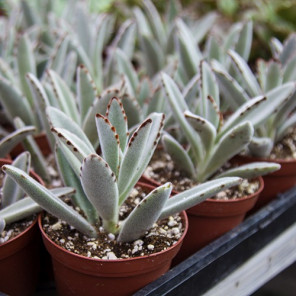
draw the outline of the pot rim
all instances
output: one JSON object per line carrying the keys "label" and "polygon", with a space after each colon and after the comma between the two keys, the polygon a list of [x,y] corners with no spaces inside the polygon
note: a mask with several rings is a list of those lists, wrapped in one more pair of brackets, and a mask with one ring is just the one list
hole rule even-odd
{"label": "pot rim", "polygon": [[43,238],[44,238],[52,245],[59,250],[67,253],[68,254],[81,259],[89,260],[94,262],[98,262],[106,263],[106,262],[115,264],[121,262],[129,262],[139,260],[148,259],[159,256],[160,254],[164,254],[171,251],[171,250],[175,248],[182,243],[188,230],[188,220],[187,213],[183,210],[180,214],[183,222],[184,228],[182,235],[177,242],[165,250],[163,250],[159,252],[148,255],[135,257],[124,259],[117,259],[111,260],[109,259],[91,258],[71,252],[53,242],[45,232],[42,225],[42,214],[41,212],[38,216],[38,224]]}
{"label": "pot rim", "polygon": [[38,215],[36,218],[32,220],[32,224],[30,225],[24,230],[16,236],[14,238],[10,239],[7,241],[1,244],[0,245],[0,250],[1,248],[13,243],[22,236],[27,234],[26,233],[28,232],[37,224],[38,220]]}
{"label": "pot rim", "polygon": [[254,157],[249,155],[238,155],[234,157],[249,159],[253,161],[270,162],[275,162],[280,164],[283,163],[283,164],[290,163],[296,163],[296,159],[287,159],[277,158],[273,159],[267,158]]}

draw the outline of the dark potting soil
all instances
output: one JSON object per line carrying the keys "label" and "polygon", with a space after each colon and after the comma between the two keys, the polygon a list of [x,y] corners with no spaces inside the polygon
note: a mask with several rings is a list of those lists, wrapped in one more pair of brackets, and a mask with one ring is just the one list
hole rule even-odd
{"label": "dark potting soil", "polygon": [[[170,217],[157,222],[153,226],[144,236],[130,243],[123,243],[117,242],[114,234],[104,232],[103,228],[97,225],[98,233],[98,238],[89,238],[79,232],[65,222],[46,213],[43,217],[42,222],[44,230],[51,240],[60,246],[71,252],[91,258],[104,259],[125,259],[135,257],[148,255],[165,250],[173,245],[179,240],[183,233],[184,229],[181,218],[179,214]],[[139,187],[136,187],[125,203],[121,206],[120,213],[120,221],[122,221],[142,199],[145,195]]]}
{"label": "dark potting soil", "polygon": [[285,159],[287,160],[292,159],[296,159],[296,128],[291,128],[290,130],[284,138],[279,142],[275,144],[272,150],[270,157],[270,159]]}
{"label": "dark potting soil", "polygon": [[[163,184],[169,181],[173,183],[173,189],[179,192],[181,192],[191,188],[198,184],[185,175],[186,173],[178,170],[175,165],[170,156],[162,149],[157,149],[154,154],[144,174],[148,177],[162,184]],[[244,179],[241,184],[225,190],[220,192],[216,195],[212,197],[212,199],[227,200],[240,198],[254,193],[258,190],[260,185],[258,180],[250,180]]]}
{"label": "dark potting soil", "polygon": [[0,234],[0,245],[12,239],[27,229],[33,223],[37,216],[35,215],[33,216],[32,216],[20,221],[6,225],[5,229]]}

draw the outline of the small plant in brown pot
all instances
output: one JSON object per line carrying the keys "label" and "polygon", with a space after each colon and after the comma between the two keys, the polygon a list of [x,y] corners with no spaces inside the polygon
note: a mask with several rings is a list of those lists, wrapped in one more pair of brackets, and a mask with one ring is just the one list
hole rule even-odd
{"label": "small plant in brown pot", "polygon": [[[295,35],[291,35],[285,43],[281,44],[278,40],[272,39],[273,59],[267,62],[261,59],[257,60],[257,71],[256,75],[252,71],[243,58],[234,51],[230,51],[229,55],[238,71],[238,80],[233,79],[217,62],[213,62],[214,69],[218,79],[225,94],[231,94],[231,101],[235,102],[238,107],[233,116],[240,114],[250,102],[250,95],[257,95],[259,99],[258,102],[259,107],[254,109],[258,118],[254,123],[254,135],[243,157],[239,157],[241,162],[263,161],[276,162],[281,165],[281,169],[274,173],[264,177],[265,187],[261,195],[257,205],[258,208],[266,204],[280,192],[284,192],[296,184],[296,166],[295,155],[296,150],[295,129],[296,119],[295,108],[296,104],[295,83],[296,77],[294,69],[296,61],[296,39]],[[266,103],[262,103],[261,98],[267,97]],[[238,81],[241,81],[241,87],[238,87]],[[274,112],[266,112],[271,108]]]}
{"label": "small plant in brown pot", "polygon": [[[106,115],[97,114],[95,119],[100,143],[101,156],[97,154],[84,133],[71,119],[57,109],[50,107],[47,111],[58,145],[56,156],[61,174],[65,182],[77,185],[75,190],[82,191],[78,198],[72,199],[69,205],[21,171],[9,165],[4,166],[3,170],[16,181],[26,193],[50,214],[40,216],[39,220],[44,242],[52,257],[58,292],[63,295],[82,294],[87,286],[89,296],[101,293],[105,295],[129,295],[166,272],[179,249],[187,229],[187,219],[184,210],[228,187],[239,184],[242,179],[235,177],[228,177],[206,182],[169,199],[173,184],[169,182],[156,188],[146,187],[137,182],[148,164],[160,137],[164,119],[163,114],[154,113],[141,123],[130,137],[127,128],[127,119],[121,102],[114,97],[108,106]],[[79,274],[83,274],[84,280],[79,279]]]}
{"label": "small plant in brown pot", "polygon": [[[169,164],[166,160],[159,172],[163,173],[170,170],[168,179],[172,181],[175,175],[185,177],[185,179],[174,182],[177,191],[181,191],[194,185],[225,176],[236,176],[244,178],[244,182],[234,190],[218,194],[215,198],[209,199],[193,208],[188,210],[190,222],[188,235],[183,245],[184,252],[188,255],[211,241],[240,223],[246,214],[255,204],[259,194],[263,188],[263,182],[260,176],[279,169],[280,165],[267,162],[258,162],[240,166],[231,166],[227,163],[234,156],[242,151],[249,144],[252,139],[254,131],[251,118],[256,117],[252,105],[256,106],[257,99],[250,101],[245,111],[235,114],[222,124],[222,117],[219,111],[219,94],[214,74],[204,60],[201,64],[201,97],[197,112],[203,115],[196,115],[190,111],[180,91],[174,81],[166,74],[162,75],[164,88],[174,117],[188,143],[185,147],[169,134],[164,134],[162,138],[163,147],[171,160]],[[158,181],[163,178],[160,174],[155,175],[148,166],[146,173]],[[155,159],[151,164],[152,169],[160,166]],[[205,220],[208,214],[210,220]],[[224,216],[224,225],[221,221]]]}
{"label": "small plant in brown pot", "polygon": [[[37,214],[43,209],[29,197],[25,195],[24,191],[8,176],[1,175],[0,224],[0,274],[1,280],[0,287],[0,291],[12,295],[32,295],[37,287],[40,254],[39,252],[40,238],[38,234],[37,219]],[[0,166],[8,164],[24,173],[29,173],[30,169],[30,162],[31,158],[29,152],[22,152],[13,162],[7,159],[0,159]],[[72,188],[57,188],[52,191],[58,196],[74,193]],[[31,170],[30,175],[37,180],[40,184],[44,184],[41,178]]]}
{"label": "small plant in brown pot", "polygon": [[[47,169],[47,165],[41,149],[37,143],[42,143],[43,146],[48,147],[45,135],[43,132],[46,129],[40,115],[40,107],[35,105],[35,101],[32,93],[26,80],[26,72],[37,74],[37,60],[34,44],[37,40],[32,41],[27,32],[23,32],[23,34],[19,36],[17,40],[9,41],[15,45],[15,56],[5,56],[5,59],[0,58],[0,101],[8,121],[9,129],[19,130],[29,126],[34,126],[34,133],[23,139],[22,144],[26,150],[31,153],[32,161],[35,170],[45,181],[49,181],[50,179]],[[15,157],[24,150],[19,144],[14,150],[11,150],[11,154]],[[9,32],[10,38],[15,38],[15,33]],[[15,65],[14,69],[11,65]],[[11,25],[6,26],[11,28]],[[11,20],[12,23],[16,22]]]}

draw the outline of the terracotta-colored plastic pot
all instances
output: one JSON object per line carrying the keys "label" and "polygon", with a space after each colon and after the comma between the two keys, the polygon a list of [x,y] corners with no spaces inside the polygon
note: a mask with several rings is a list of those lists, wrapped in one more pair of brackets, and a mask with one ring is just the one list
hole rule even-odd
{"label": "terracotta-colored plastic pot", "polygon": [[[162,184],[155,180],[151,178],[146,175],[143,174],[140,179],[140,182],[154,187],[154,188],[159,186],[162,185]],[[179,192],[173,189],[172,191],[172,195],[178,194]]]}
{"label": "terracotta-colored plastic pot", "polygon": [[[33,224],[20,234],[14,238],[0,245],[0,292],[3,292],[11,296],[17,295],[21,296],[32,295],[36,289],[39,276],[40,266],[40,247],[41,239],[37,224],[37,217]],[[44,183],[40,177],[32,171],[29,174],[39,182],[44,185]],[[12,161],[8,159],[0,159],[0,167],[5,164],[11,164]]]}
{"label": "terracotta-colored plastic pot", "polygon": [[[183,243],[180,251],[174,260],[174,265],[179,263],[203,247],[241,223],[248,212],[253,209],[257,202],[259,197],[264,189],[264,182],[262,177],[259,177],[260,185],[259,189],[255,194],[235,200],[220,200],[208,199],[201,203],[187,210],[189,225],[188,231]],[[159,186],[160,184],[155,180],[143,175],[141,181],[150,185]],[[173,190],[172,194],[177,194],[177,191]]]}
{"label": "terracotta-colored plastic pot", "polygon": [[11,296],[28,296],[33,295],[35,290],[36,290],[40,265],[40,255],[39,251],[40,243],[40,238],[37,223],[37,217],[33,224],[23,232],[14,238],[0,245],[0,292],[3,292]]}
{"label": "terracotta-colored plastic pot", "polygon": [[244,219],[247,212],[251,210],[257,202],[259,194],[261,193],[264,187],[264,182],[261,176],[259,177],[260,185],[258,191],[251,195],[241,198],[233,200],[220,200],[208,199],[201,203],[187,210],[189,225],[188,231],[180,251],[176,257],[175,262],[180,262],[211,242],[227,232],[240,224]]}
{"label": "terracotta-colored plastic pot", "polygon": [[[50,155],[51,154],[51,150],[46,134],[43,132],[35,136],[34,137],[35,140],[43,155],[46,156]],[[17,157],[18,155],[24,151],[23,145],[21,143],[14,147],[10,153],[10,154],[13,159]]]}
{"label": "terracotta-colored plastic pot", "polygon": [[279,159],[271,160],[269,159],[255,158],[247,156],[236,156],[232,161],[240,164],[245,163],[256,162],[254,161],[274,162],[280,164],[281,168],[277,171],[267,175],[263,176],[264,184],[264,188],[253,210],[253,212],[263,207],[277,196],[277,194],[282,193],[286,191],[296,185],[296,160],[289,160]]}
{"label": "terracotta-colored plastic pot", "polygon": [[42,218],[39,214],[39,225],[45,245],[52,258],[55,281],[58,293],[63,296],[78,295],[82,295],[93,296],[102,295],[106,296],[110,295],[115,296],[131,295],[138,290],[156,279],[169,270],[172,260],[176,255],[180,248],[188,228],[188,222],[186,213],[182,211],[182,218],[185,229],[183,235],[177,243],[164,251],[147,256],[126,259],[112,260],[95,259],[86,257],[72,253],[57,245],[47,236],[42,227]]}

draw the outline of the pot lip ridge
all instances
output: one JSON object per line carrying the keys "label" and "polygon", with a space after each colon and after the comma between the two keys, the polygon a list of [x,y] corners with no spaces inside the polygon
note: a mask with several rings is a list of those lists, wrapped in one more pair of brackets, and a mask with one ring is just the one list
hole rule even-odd
{"label": "pot lip ridge", "polygon": [[1,244],[0,245],[0,249],[5,247],[9,245],[10,244],[12,244],[22,236],[26,235],[35,225],[36,227],[36,225],[38,221],[38,215],[33,221],[32,219],[32,224],[30,225],[24,230],[16,236],[13,238]]}
{"label": "pot lip ridge", "polygon": [[273,162],[281,164],[294,163],[296,163],[296,159],[293,158],[289,159],[285,159],[277,158],[273,159],[267,158],[254,157],[250,155],[239,155],[235,156],[235,157],[243,159],[249,159],[253,161],[269,162]]}
{"label": "pot lip ridge", "polygon": [[105,259],[89,258],[85,256],[73,253],[58,245],[50,239],[46,233],[45,232],[42,226],[42,211],[38,216],[38,224],[43,238],[50,244],[61,251],[73,256],[77,258],[83,259],[95,262],[109,263],[113,263],[115,264],[121,262],[132,262],[140,260],[153,258],[171,251],[172,250],[182,243],[188,230],[188,217],[186,211],[181,211],[180,214],[183,222],[184,230],[181,237],[180,237],[176,243],[169,247],[165,250],[155,253],[148,255],[135,257],[124,259],[113,259],[115,260]]}

